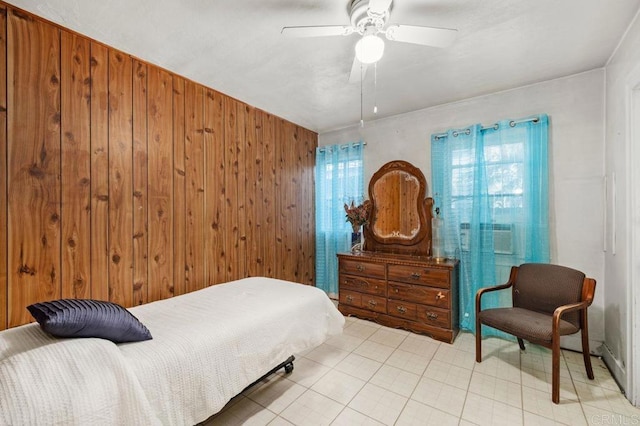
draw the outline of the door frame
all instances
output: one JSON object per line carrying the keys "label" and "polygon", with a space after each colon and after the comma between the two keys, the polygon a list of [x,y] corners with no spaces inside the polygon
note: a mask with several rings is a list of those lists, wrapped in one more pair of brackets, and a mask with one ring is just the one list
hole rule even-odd
{"label": "door frame", "polygon": [[640,291],[634,283],[640,282],[640,185],[634,184],[640,181],[640,154],[640,64],[628,78],[627,91],[627,138],[626,142],[627,164],[627,223],[629,231],[628,248],[627,292],[628,296],[627,351],[628,369],[627,373],[626,396],[633,405],[640,406]]}

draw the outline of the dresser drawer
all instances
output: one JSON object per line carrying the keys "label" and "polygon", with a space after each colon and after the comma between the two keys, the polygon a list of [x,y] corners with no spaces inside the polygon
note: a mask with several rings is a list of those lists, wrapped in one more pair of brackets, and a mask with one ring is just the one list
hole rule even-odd
{"label": "dresser drawer", "polygon": [[344,289],[382,296],[386,296],[386,282],[383,280],[373,278],[354,276],[340,274],[340,290]]}
{"label": "dresser drawer", "polygon": [[357,260],[347,259],[340,259],[339,267],[339,271],[346,274],[365,276],[385,280],[385,264],[366,262]]}
{"label": "dresser drawer", "polygon": [[397,317],[406,319],[411,320],[415,320],[417,317],[417,308],[416,304],[403,301],[392,300],[390,299],[387,303],[387,307],[389,315],[392,315]]}
{"label": "dresser drawer", "polygon": [[447,309],[450,308],[450,292],[447,290],[436,288],[427,287],[422,285],[417,285],[394,282],[388,282],[388,297],[394,299],[416,303],[429,305]]}
{"label": "dresser drawer", "polygon": [[442,309],[435,308],[430,306],[417,306],[417,316],[418,320],[424,323],[429,325],[436,326],[444,328],[451,328],[451,315],[450,311]]}
{"label": "dresser drawer", "polygon": [[362,308],[381,313],[387,313],[387,300],[383,297],[365,294],[362,294],[361,303]]}
{"label": "dresser drawer", "polygon": [[347,291],[340,289],[339,294],[339,303],[348,305],[356,307],[362,307],[362,294],[357,292]]}
{"label": "dresser drawer", "polygon": [[409,283],[423,284],[435,287],[446,288],[450,288],[450,278],[449,271],[445,269],[430,268],[414,266],[400,265],[388,265],[388,279],[391,280]]}

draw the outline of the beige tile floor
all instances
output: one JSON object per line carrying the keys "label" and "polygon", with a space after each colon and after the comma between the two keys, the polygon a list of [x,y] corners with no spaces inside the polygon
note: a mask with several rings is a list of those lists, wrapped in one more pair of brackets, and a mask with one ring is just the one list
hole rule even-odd
{"label": "beige tile floor", "polygon": [[221,412],[207,421],[205,425],[439,425],[627,425],[640,424],[640,409],[633,407],[625,398],[602,361],[592,357],[595,378],[592,382],[586,376],[581,354],[564,350],[561,361],[561,400],[559,406],[551,403],[551,357],[548,349],[528,344],[526,351],[520,352],[517,343],[490,338],[483,342],[484,362],[475,364],[475,346],[473,334],[460,333],[452,346],[424,336],[385,327],[363,320],[347,318],[344,333],[305,353],[297,354],[293,372],[289,375],[279,372],[233,399]]}

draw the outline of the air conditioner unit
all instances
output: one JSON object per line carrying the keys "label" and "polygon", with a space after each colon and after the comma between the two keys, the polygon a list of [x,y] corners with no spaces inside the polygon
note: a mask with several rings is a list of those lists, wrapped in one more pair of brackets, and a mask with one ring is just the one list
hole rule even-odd
{"label": "air conditioner unit", "polygon": [[[513,245],[513,224],[481,224],[480,228],[482,232],[486,232],[491,229],[493,233],[494,249],[494,253],[499,254],[513,254],[514,250]],[[469,251],[470,227],[470,223],[460,223],[460,229],[461,249],[464,251]]]}

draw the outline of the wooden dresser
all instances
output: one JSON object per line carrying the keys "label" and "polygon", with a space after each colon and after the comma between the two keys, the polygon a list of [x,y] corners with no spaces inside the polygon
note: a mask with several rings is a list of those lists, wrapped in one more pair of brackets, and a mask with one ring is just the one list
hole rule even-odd
{"label": "wooden dresser", "polygon": [[400,328],[427,335],[441,341],[452,343],[458,332],[458,260],[450,260],[435,262],[432,258],[415,256],[373,252],[352,253],[338,254],[339,266],[339,310],[345,315],[352,315],[360,318],[373,320],[386,326]]}

